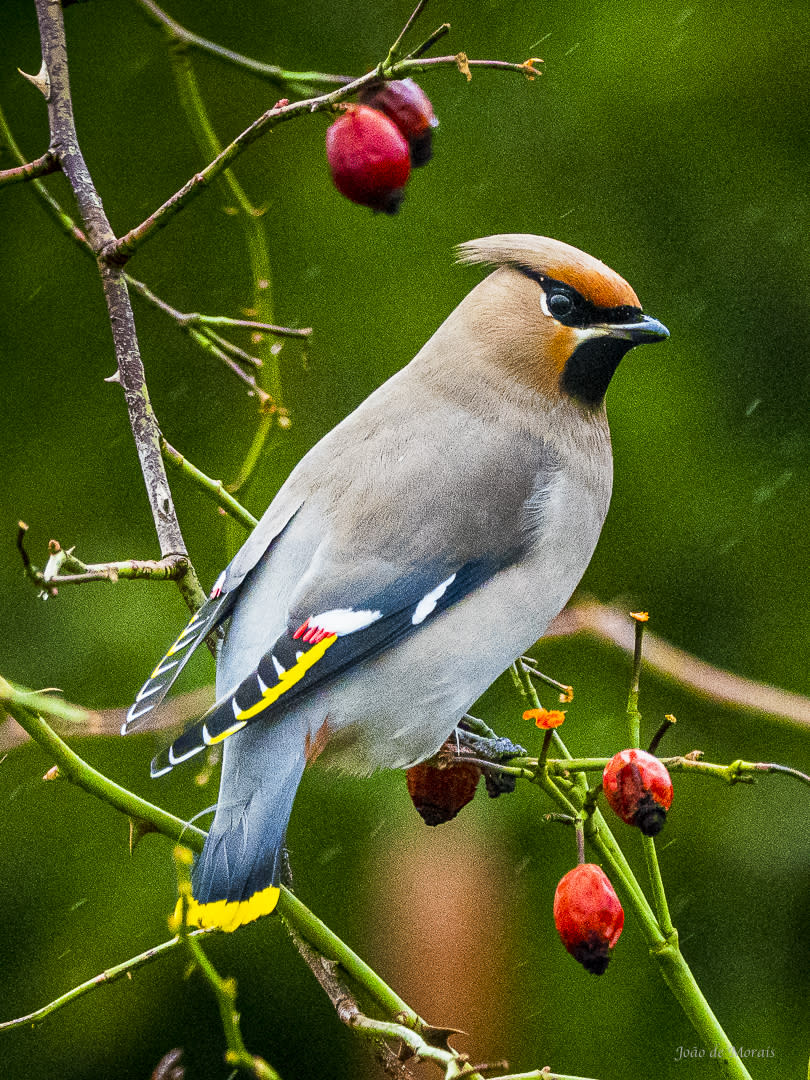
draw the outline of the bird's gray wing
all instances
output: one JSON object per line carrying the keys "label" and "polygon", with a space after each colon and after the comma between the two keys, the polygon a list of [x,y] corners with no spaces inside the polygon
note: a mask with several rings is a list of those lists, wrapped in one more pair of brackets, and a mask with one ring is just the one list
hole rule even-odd
{"label": "bird's gray wing", "polygon": [[299,596],[285,631],[279,636],[251,674],[155,758],[152,764],[152,777],[160,776],[208,746],[219,742],[257,720],[272,719],[297,700],[360,663],[371,659],[419,629],[423,623],[454,605],[503,567],[492,554],[453,569],[440,559],[384,586],[351,598],[351,606],[326,608]]}
{"label": "bird's gray wing", "polygon": [[128,712],[121,730],[123,735],[130,732],[163,701],[192,654],[205,638],[229,617],[233,610],[243,584],[250,571],[268,551],[294,518],[301,504],[301,499],[281,498],[273,502],[246,542],[215,584],[210,597],[195,613],[141,688]]}

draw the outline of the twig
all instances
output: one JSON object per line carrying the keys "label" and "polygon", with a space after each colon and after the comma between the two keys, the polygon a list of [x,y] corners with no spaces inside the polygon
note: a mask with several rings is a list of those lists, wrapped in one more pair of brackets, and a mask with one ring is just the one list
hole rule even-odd
{"label": "twig", "polygon": [[395,41],[390,48],[386,59],[383,64],[383,68],[390,68],[396,61],[399,57],[401,50],[402,44],[409,31],[422,13],[427,4],[428,0],[419,0],[414,10],[408,19]]}
{"label": "twig", "polygon": [[169,16],[152,0],[135,0],[136,4],[149,19],[164,30],[171,40],[186,47],[205,52],[225,62],[246,70],[282,88],[313,86],[329,87],[342,85],[351,81],[351,77],[317,72],[300,72],[288,71],[276,65],[266,64],[223,47],[188,30]]}
{"label": "twig", "polygon": [[677,721],[675,716],[671,714],[667,714],[664,720],[652,738],[648,747],[648,753],[654,754],[663,738],[670,729],[674,726]]}
{"label": "twig", "polygon": [[449,32],[451,28],[450,23],[445,23],[440,26],[424,41],[403,59],[409,60],[418,58],[424,55],[432,46]]}
{"label": "twig", "polygon": [[534,658],[527,656],[521,656],[521,661],[525,666],[528,672],[531,676],[540,680],[559,691],[559,697],[560,703],[569,703],[573,701],[574,693],[574,687],[568,684],[564,684],[540,671]]}
{"label": "twig", "polygon": [[[120,267],[101,257],[98,265],[109,314],[118,367],[118,375],[126,400],[128,413],[162,555],[188,556],[174,508],[160,452],[158,426],[149,400],[127,286]],[[42,50],[42,87],[46,94],[52,150],[71,185],[88,242],[97,255],[115,241],[115,236],[82,155],[76,133],[70,91],[62,5],[48,0],[36,0]],[[204,594],[191,563],[177,582],[189,608],[195,610],[204,600]]]}
{"label": "twig", "polygon": [[[353,996],[338,976],[339,965],[335,962],[326,959],[309,945],[289,923],[286,928],[295,947],[330,1000],[342,1022],[347,1023],[349,1016],[354,1009],[359,1013],[359,1007]],[[413,1074],[406,1068],[398,1054],[394,1052],[385,1040],[372,1038],[375,1055],[386,1073],[398,1080],[415,1080]]]}
{"label": "twig", "polygon": [[[36,1025],[58,1010],[98,987],[110,984],[125,976],[129,978],[132,972],[162,956],[176,947],[180,942],[179,936],[174,937],[98,974],[92,978],[66,992],[48,1004],[30,1013],[15,1019],[0,1022],[0,1032],[19,1027]],[[206,929],[194,929],[189,936],[196,936],[211,932]]]}
{"label": "twig", "polygon": [[59,585],[71,585],[99,581],[116,582],[120,580],[151,580],[155,581],[178,580],[188,572],[188,557],[179,555],[172,555],[160,560],[128,560],[95,564],[85,564],[73,554],[73,549],[63,550],[58,540],[49,541],[49,558],[44,570],[37,568],[31,561],[23,543],[28,527],[19,521],[16,545],[21,557],[25,573],[40,590],[40,597],[45,598],[57,596]]}
{"label": "twig", "polygon": [[[32,180],[32,187],[53,219],[85,255],[95,258],[93,250],[85,234],[39,180]],[[196,325],[196,320],[218,319],[214,316],[210,317],[183,314],[160,298],[142,282],[125,272],[123,278],[127,286],[134,289],[155,308],[172,319],[182,328]],[[226,362],[227,366],[256,393],[257,389],[255,381],[237,365],[233,365],[217,347],[212,347],[206,335],[194,335],[189,332],[189,336],[199,347]],[[24,157],[9,128],[3,114],[0,109],[0,133],[17,159],[24,162]],[[255,328],[273,332],[269,326],[264,324]],[[257,393],[261,405],[268,400]],[[290,330],[290,336],[299,336],[298,331]],[[274,328],[280,331],[288,328]],[[238,325],[242,320],[234,320]]]}
{"label": "twig", "polygon": [[649,617],[646,612],[637,612],[630,615],[634,622],[634,646],[631,678],[626,711],[629,731],[629,747],[639,748],[640,743],[640,736],[641,716],[638,705],[640,689],[640,677],[642,661],[644,629]]}
{"label": "twig", "polygon": [[[414,60],[403,60],[386,69],[380,64],[371,71],[329,93],[267,110],[229,144],[204,168],[194,175],[176,192],[143,221],[118,239],[110,242],[104,250],[104,257],[114,263],[122,263],[129,259],[141,245],[157,231],[165,227],[174,215],[180,211],[221,173],[250,145],[267,132],[282,123],[304,115],[331,110],[333,106],[356,94],[366,86],[375,83],[381,78],[398,78],[413,71],[422,71],[437,67],[458,66],[458,57],[445,57]],[[527,65],[491,60],[465,61],[468,66],[515,71],[527,76]]]}
{"label": "twig", "polygon": [[[154,830],[186,845],[196,852],[201,852],[206,835],[204,831],[131,793],[94,769],[75,754],[38,713],[49,715],[50,698],[39,702],[43,707],[34,712],[18,691],[4,680],[0,680],[0,702],[37,743],[43,747],[57,763],[60,774],[120,811],[153,826]],[[329,959],[336,961],[369,995],[387,1014],[403,1025],[414,1030],[421,1030],[424,1023],[415,1011],[394,992],[377,974],[290,891],[283,885],[277,910],[311,945]]]}
{"label": "twig", "polygon": [[218,326],[249,329],[272,334],[276,336],[292,338],[309,338],[313,332],[312,327],[300,328],[279,326],[274,324],[253,320],[236,319],[224,316],[210,316],[196,313],[182,316],[190,324],[204,327]]}
{"label": "twig", "polygon": [[61,165],[49,149],[37,159],[6,170],[0,170],[0,186],[8,185],[19,182],[27,181],[59,170]]}
{"label": "twig", "polygon": [[221,480],[212,480],[190,462],[172,446],[168,442],[165,438],[161,436],[161,447],[165,460],[170,464],[192,479],[198,486],[244,527],[251,530],[258,524],[258,520],[243,507],[225,488]]}
{"label": "twig", "polygon": [[[181,312],[159,297],[144,283],[125,273],[124,278],[135,291],[152,306],[173,320],[180,329],[185,332],[198,347],[225,364],[241,381],[247,385],[251,393],[256,396],[263,410],[273,410],[273,399],[258,384],[254,376],[247,372],[229,356],[225,349],[213,341],[202,321],[203,317],[195,314],[188,314]],[[255,364],[257,359],[250,357],[250,363]],[[221,342],[219,335],[213,335]]]}
{"label": "twig", "polygon": [[37,702],[35,707],[4,680],[0,680],[0,701],[4,707],[35,741],[49,753],[59,766],[59,774],[132,818],[141,819],[173,839],[201,848],[206,834],[195,826],[157,807],[117,784],[96,770],[71,750],[40,716],[38,712],[50,713],[50,699]]}
{"label": "twig", "polygon": [[189,335],[203,351],[209,353],[226,365],[249,389],[250,395],[255,396],[263,413],[267,415],[276,412],[276,406],[272,396],[260,387],[254,375],[248,373],[207,335],[192,327],[188,327],[187,331]]}
{"label": "twig", "polygon": [[[239,221],[244,233],[249,262],[253,296],[251,312],[267,323],[272,323],[272,273],[266,228],[262,219],[263,213],[255,207],[232,170],[227,168],[221,176],[234,198],[239,209]],[[260,401],[261,415],[239,472],[240,478],[248,479],[263,452],[271,431],[277,426],[283,426],[287,418],[283,405],[281,376],[277,350],[261,340],[262,365],[253,383],[268,397],[264,403]],[[219,154],[222,148],[202,96],[189,54],[185,51],[174,49],[170,54],[173,72],[181,104],[204,161]],[[238,548],[241,538],[234,535],[226,522],[226,546],[231,553]],[[211,338],[218,337],[210,326],[203,326],[203,332]],[[241,483],[227,485],[233,495],[242,487]]]}

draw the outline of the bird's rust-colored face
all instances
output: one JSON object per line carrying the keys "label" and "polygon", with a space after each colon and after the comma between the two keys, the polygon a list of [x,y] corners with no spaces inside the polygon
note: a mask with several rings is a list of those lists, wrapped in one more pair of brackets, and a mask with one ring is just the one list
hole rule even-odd
{"label": "bird's rust-colored face", "polygon": [[566,396],[589,408],[600,407],[613,373],[624,354],[635,345],[663,340],[669,335],[664,325],[643,314],[637,294],[619,274],[586,253],[556,240],[521,234],[504,234],[460,245],[460,260],[465,263],[488,262],[501,266],[484,284],[475,316],[483,331],[485,318],[491,323],[486,332],[497,346],[498,360],[511,374],[536,387],[551,398]]}

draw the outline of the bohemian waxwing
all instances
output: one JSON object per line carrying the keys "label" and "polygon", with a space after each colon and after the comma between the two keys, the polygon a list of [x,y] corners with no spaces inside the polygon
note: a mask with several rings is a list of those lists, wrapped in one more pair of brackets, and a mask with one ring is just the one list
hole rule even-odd
{"label": "bohemian waxwing", "polygon": [[643,314],[636,293],[619,275],[592,257],[559,241],[525,234],[506,234],[463,243],[460,262],[492,264],[497,268],[468,294],[411,362],[377,390],[301,459],[251,535],[137,696],[124,731],[160,704],[194,649],[217,626],[229,620],[217,670],[217,703],[153,761],[151,774],[158,777],[208,746],[225,740],[218,807],[205,847],[193,870],[189,922],[230,930],[272,910],[277,903],[286,827],[304,766],[319,757],[355,774],[411,766],[436,753],[472,704],[502,672],[537,640],[566,603],[589,563],[607,512],[612,486],[612,454],[603,397],[620,359],[633,346],[667,338],[663,324]]}

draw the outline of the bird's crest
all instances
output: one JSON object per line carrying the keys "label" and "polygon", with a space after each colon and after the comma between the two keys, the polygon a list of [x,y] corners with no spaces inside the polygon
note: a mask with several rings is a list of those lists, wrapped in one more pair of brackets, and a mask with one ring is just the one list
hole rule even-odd
{"label": "bird's crest", "polygon": [[458,261],[463,264],[488,264],[498,266],[510,266],[534,276],[543,277],[564,282],[572,286],[588,301],[598,308],[612,308],[627,305],[640,308],[639,298],[629,284],[618,274],[605,264],[575,247],[553,239],[529,234],[500,234],[463,243],[457,246]]}

